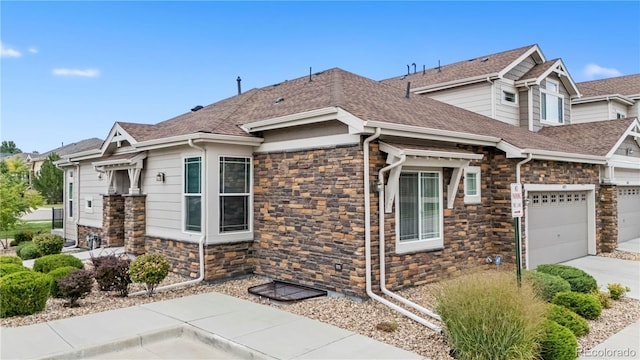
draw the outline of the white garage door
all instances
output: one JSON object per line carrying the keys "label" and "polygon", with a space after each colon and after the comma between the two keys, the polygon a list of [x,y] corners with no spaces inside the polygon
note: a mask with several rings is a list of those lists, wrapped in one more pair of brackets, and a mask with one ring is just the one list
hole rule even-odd
{"label": "white garage door", "polygon": [[622,242],[637,238],[640,238],[640,187],[619,186],[617,193],[618,204],[617,208],[618,216],[618,242]]}
{"label": "white garage door", "polygon": [[542,263],[557,263],[588,255],[588,217],[587,192],[564,192],[529,192],[527,236],[528,269],[532,269]]}

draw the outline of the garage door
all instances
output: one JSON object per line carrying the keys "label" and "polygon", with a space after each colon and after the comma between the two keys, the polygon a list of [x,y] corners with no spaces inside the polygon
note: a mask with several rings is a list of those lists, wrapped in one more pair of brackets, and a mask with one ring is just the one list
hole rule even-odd
{"label": "garage door", "polygon": [[557,263],[588,255],[588,217],[587,192],[530,192],[527,220],[527,238],[528,268],[532,269],[542,263]]}
{"label": "garage door", "polygon": [[618,203],[618,242],[622,242],[637,238],[640,238],[640,187],[627,187],[619,186],[617,195]]}

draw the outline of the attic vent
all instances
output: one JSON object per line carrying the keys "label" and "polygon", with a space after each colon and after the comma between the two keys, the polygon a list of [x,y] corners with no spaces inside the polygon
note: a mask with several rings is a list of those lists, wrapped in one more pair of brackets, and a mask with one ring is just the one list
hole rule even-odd
{"label": "attic vent", "polygon": [[196,106],[190,110],[193,112],[195,112],[203,108],[203,106],[199,105]]}
{"label": "attic vent", "polygon": [[472,58],[472,59],[467,60],[470,62],[476,60],[476,58]]}
{"label": "attic vent", "polygon": [[482,59],[481,58],[481,62],[485,62],[489,60],[489,59],[490,58],[486,57]]}
{"label": "attic vent", "polygon": [[284,101],[284,98],[282,97],[280,97],[276,99],[275,101],[276,105],[278,103],[280,103]]}

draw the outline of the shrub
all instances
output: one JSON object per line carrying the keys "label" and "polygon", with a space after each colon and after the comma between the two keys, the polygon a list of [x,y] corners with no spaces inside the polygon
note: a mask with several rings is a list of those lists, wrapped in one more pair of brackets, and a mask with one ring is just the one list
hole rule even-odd
{"label": "shrub", "polygon": [[32,271],[21,271],[0,277],[0,316],[1,318],[19,315],[30,315],[45,309],[46,303],[50,293],[50,284],[51,280],[49,276]]}
{"label": "shrub", "polygon": [[544,321],[544,335],[541,342],[541,358],[544,360],[570,360],[578,358],[578,343],[574,334],[567,328],[551,320]]}
{"label": "shrub", "polygon": [[72,266],[66,266],[55,269],[48,273],[52,280],[51,289],[50,295],[53,297],[58,298],[62,297],[57,282],[57,280],[64,278],[72,272],[79,269]]}
{"label": "shrub", "polygon": [[592,295],[598,301],[603,309],[607,309],[611,308],[611,299],[609,295],[609,293],[598,290],[594,290],[589,294]]}
{"label": "shrub", "polygon": [[54,254],[52,255],[47,255],[37,259],[34,262],[33,269],[38,272],[47,273],[58,268],[66,266],[71,266],[75,267],[79,269],[83,269],[84,265],[82,261],[72,255],[68,254]]}
{"label": "shrub", "polygon": [[552,304],[547,304],[548,308],[547,317],[548,320],[551,320],[567,328],[577,337],[587,334],[589,331],[589,326],[587,321],[574,312],[562,306],[557,305],[550,303]]}
{"label": "shrub", "polygon": [[392,332],[396,331],[398,327],[398,323],[394,321],[383,321],[385,322],[381,322],[376,325],[376,329],[379,330],[386,332]]}
{"label": "shrub", "polygon": [[589,293],[592,291],[597,289],[597,282],[593,277],[582,270],[571,266],[558,264],[542,264],[537,267],[537,271],[553,275],[556,275],[566,280],[571,286],[571,291],[583,293]]}
{"label": "shrub", "polygon": [[436,309],[444,322],[449,345],[458,359],[495,359],[534,358],[538,353],[538,344],[546,311],[545,303],[537,297],[531,285],[525,282],[518,289],[515,275],[505,272],[484,272],[467,275],[444,283],[442,290],[436,297],[437,302]]}
{"label": "shrub", "polygon": [[614,300],[618,300],[625,295],[625,293],[630,291],[631,289],[618,283],[614,283],[616,284],[608,284],[607,289],[608,287],[610,297]]}
{"label": "shrub", "polygon": [[112,255],[100,258],[102,260],[96,261],[94,259],[95,273],[95,278],[101,291],[118,291],[122,297],[126,297],[128,294],[128,287],[131,282],[128,270],[131,262],[128,258],[124,259]]}
{"label": "shrub", "polygon": [[33,242],[40,251],[41,255],[46,255],[59,254],[64,246],[64,240],[61,236],[48,233],[43,233],[45,234],[40,234],[33,237]]}
{"label": "shrub", "polygon": [[152,296],[154,290],[161,281],[165,279],[168,274],[170,267],[170,265],[166,257],[160,254],[145,254],[136,258],[130,265],[129,270],[129,274],[132,281],[138,283],[144,283],[149,297]]}
{"label": "shrub", "polygon": [[1,256],[0,257],[0,264],[11,264],[22,265],[23,261],[20,257],[16,256],[8,255],[3,255]]}
{"label": "shrub", "polygon": [[562,292],[557,294],[553,301],[553,303],[567,308],[571,310],[586,319],[592,320],[596,319],[600,316],[602,309],[600,302],[590,294],[586,294],[574,292]]}
{"label": "shrub", "polygon": [[0,277],[13,273],[21,271],[30,271],[32,270],[22,265],[18,265],[13,263],[7,263],[5,264],[0,264]]}
{"label": "shrub", "polygon": [[523,278],[531,283],[536,293],[543,299],[548,302],[551,302],[557,293],[571,291],[571,285],[565,280],[558,276],[536,271],[523,271]]}
{"label": "shrub", "polygon": [[29,242],[24,242],[18,245],[17,250],[16,248],[16,253],[21,259],[26,260],[35,259],[41,256],[40,251],[32,241],[27,241]]}
{"label": "shrub", "polygon": [[90,293],[93,287],[93,279],[91,271],[83,269],[77,269],[68,274],[68,275],[57,280],[57,284],[59,291],[61,297],[67,300],[65,307],[76,307],[80,306],[78,300]]}
{"label": "shrub", "polygon": [[22,231],[15,233],[14,237],[14,241],[17,246],[21,243],[34,240],[33,239],[34,235],[33,231],[28,230]]}

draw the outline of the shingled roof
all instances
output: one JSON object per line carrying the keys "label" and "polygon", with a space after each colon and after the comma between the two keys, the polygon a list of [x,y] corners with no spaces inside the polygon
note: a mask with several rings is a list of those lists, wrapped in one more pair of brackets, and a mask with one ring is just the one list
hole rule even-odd
{"label": "shingled roof", "polygon": [[633,74],[635,75],[630,75],[604,79],[582,82],[576,84],[581,94],[585,97],[587,97],[620,94],[626,96],[634,96],[632,95],[640,96],[640,74]]}
{"label": "shingled roof", "polygon": [[365,121],[377,121],[383,123],[407,125],[428,129],[441,130],[500,138],[512,145],[522,149],[535,149],[580,154],[586,154],[582,148],[571,145],[570,142],[560,141],[450,105],[423,96],[413,95],[407,98],[404,90],[336,68],[314,74],[253,90],[204,107],[200,110],[187,113],[154,125],[119,123],[138,142],[200,132],[248,137],[254,136],[243,131],[240,126],[247,123],[332,107],[340,108]]}
{"label": "shingled roof", "polygon": [[36,156],[32,156],[32,161],[34,161],[47,158],[48,154],[55,153],[62,157],[78,153],[89,150],[98,149],[102,146],[103,140],[98,138],[89,138],[59,147]]}
{"label": "shingled roof", "polygon": [[556,140],[569,142],[578,146],[586,153],[598,156],[605,156],[609,153],[631,125],[637,118],[627,118],[625,119],[607,120],[601,121],[559,126],[551,127],[546,127],[540,130],[539,134]]}

